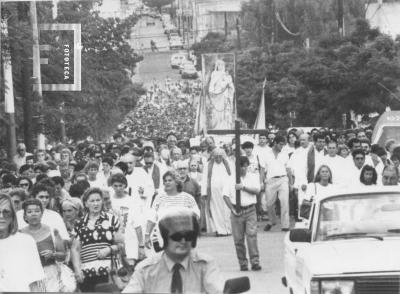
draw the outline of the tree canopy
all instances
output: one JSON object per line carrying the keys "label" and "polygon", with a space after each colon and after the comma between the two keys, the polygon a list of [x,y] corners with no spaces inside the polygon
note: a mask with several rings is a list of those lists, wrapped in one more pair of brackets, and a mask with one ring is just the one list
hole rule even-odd
{"label": "tree canopy", "polygon": [[[340,127],[342,122],[341,117],[343,113],[347,113],[352,110],[357,114],[364,114],[372,112],[382,112],[387,105],[395,109],[400,106],[400,102],[395,99],[393,94],[399,91],[398,86],[400,82],[400,45],[399,40],[395,41],[375,29],[371,29],[367,21],[360,19],[354,22],[354,30],[344,38],[340,38],[337,34],[327,34],[318,38],[318,42],[309,49],[302,47],[297,40],[279,42],[274,44],[268,43],[264,46],[249,46],[242,51],[238,52],[236,90],[239,116],[252,126],[256,116],[261,95],[263,79],[268,79],[265,91],[267,121],[283,127],[289,127],[289,113],[295,111],[297,117],[295,124],[299,125],[336,127]],[[222,35],[208,35],[199,43],[192,47],[197,55],[205,53],[230,51],[232,43],[224,39]],[[208,52],[206,49],[211,37],[218,39]]]}
{"label": "tree canopy", "polygon": [[[51,4],[44,2],[38,2],[38,23],[45,23],[53,22],[62,23],[80,23],[82,30],[82,58],[81,62],[82,74],[82,92],[43,92],[44,108],[46,123],[46,135],[54,139],[59,139],[59,122],[61,115],[60,105],[64,103],[65,117],[67,136],[73,139],[82,139],[90,134],[96,139],[103,139],[110,135],[122,121],[124,116],[134,107],[139,97],[145,91],[141,85],[131,83],[136,64],[143,58],[135,52],[128,43],[131,31],[138,18],[134,15],[124,19],[113,18],[103,19],[93,9],[93,2],[59,2],[58,15],[56,21],[51,19]],[[32,55],[32,42],[31,29],[27,16],[23,12],[27,10],[27,6],[18,7],[19,19],[11,23],[9,30],[9,40],[13,63],[14,89],[16,98],[22,94],[22,85],[25,81],[21,78],[21,70],[26,63],[31,67],[29,59]],[[42,80],[53,81],[62,68],[62,64],[54,64],[50,66],[42,66]],[[22,101],[17,100],[16,116],[19,124],[23,121],[22,110]],[[58,60],[63,59],[61,50],[51,50],[49,59]],[[15,12],[15,3],[5,3],[4,11]],[[46,35],[39,40],[42,44],[47,42]],[[2,45],[2,55],[6,48]],[[38,102],[33,99],[34,105]]]}

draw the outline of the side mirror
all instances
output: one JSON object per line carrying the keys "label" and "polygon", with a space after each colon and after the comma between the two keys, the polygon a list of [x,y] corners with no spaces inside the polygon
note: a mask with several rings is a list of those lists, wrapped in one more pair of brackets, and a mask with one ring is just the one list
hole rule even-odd
{"label": "side mirror", "polygon": [[225,282],[225,284],[223,292],[225,294],[232,294],[245,292],[249,290],[250,290],[250,282],[248,277],[246,276],[244,277],[242,277],[230,279]]}
{"label": "side mirror", "polygon": [[308,229],[292,229],[289,234],[289,238],[291,242],[305,242],[310,243],[311,241],[311,231]]}

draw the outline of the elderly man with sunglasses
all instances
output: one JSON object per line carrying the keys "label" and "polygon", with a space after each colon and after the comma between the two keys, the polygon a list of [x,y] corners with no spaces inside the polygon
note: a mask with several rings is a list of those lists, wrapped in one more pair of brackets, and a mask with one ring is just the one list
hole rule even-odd
{"label": "elderly man with sunglasses", "polygon": [[199,232],[199,225],[197,216],[189,209],[185,208],[170,208],[161,218],[159,222],[159,226],[162,237],[164,241],[164,250],[146,259],[138,265],[129,283],[122,293],[222,293],[224,283],[220,276],[220,272],[214,260],[210,257],[194,250]]}

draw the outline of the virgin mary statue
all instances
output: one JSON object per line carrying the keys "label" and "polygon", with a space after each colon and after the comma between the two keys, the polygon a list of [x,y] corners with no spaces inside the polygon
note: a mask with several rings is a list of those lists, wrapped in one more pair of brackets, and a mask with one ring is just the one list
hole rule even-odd
{"label": "virgin mary statue", "polygon": [[231,76],[225,69],[225,64],[223,60],[216,60],[214,71],[211,74],[208,90],[209,102],[208,129],[233,129],[233,104],[234,90],[235,92],[233,81]]}

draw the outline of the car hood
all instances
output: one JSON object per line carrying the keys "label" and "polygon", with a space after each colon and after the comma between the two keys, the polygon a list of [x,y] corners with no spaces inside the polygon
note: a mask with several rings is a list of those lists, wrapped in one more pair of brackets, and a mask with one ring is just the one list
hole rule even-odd
{"label": "car hood", "polygon": [[388,271],[400,271],[400,250],[398,250],[400,243],[400,238],[391,238],[386,238],[382,241],[374,239],[368,239],[364,238],[360,239],[344,240],[327,241],[315,243],[308,247],[304,255],[305,263],[309,265],[312,275],[319,275],[342,274],[371,272]]}

